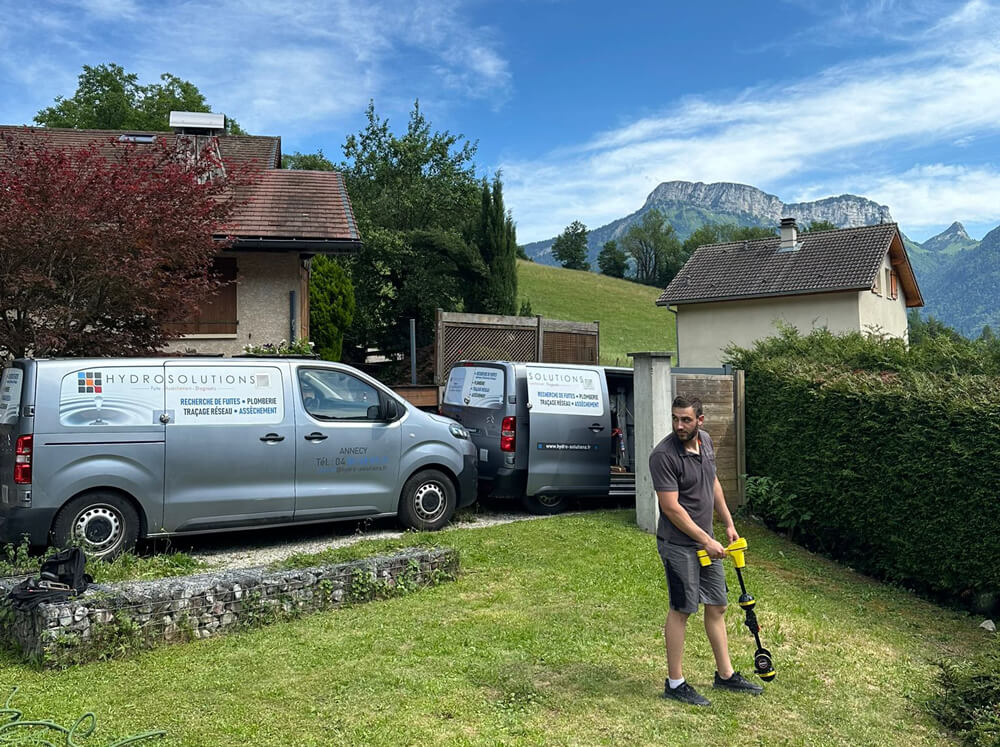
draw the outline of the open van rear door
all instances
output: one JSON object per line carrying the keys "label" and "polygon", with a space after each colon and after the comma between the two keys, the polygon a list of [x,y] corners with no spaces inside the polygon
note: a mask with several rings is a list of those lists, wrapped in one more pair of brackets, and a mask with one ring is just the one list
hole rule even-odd
{"label": "open van rear door", "polygon": [[595,495],[608,493],[610,484],[611,421],[606,380],[601,369],[594,367],[527,364],[525,368],[527,381],[529,429],[527,495],[559,494]]}

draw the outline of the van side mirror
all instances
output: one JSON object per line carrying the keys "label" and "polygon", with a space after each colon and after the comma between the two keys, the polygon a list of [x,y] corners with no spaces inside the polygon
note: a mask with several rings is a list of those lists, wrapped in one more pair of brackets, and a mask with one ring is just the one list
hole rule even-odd
{"label": "van side mirror", "polygon": [[380,409],[379,405],[372,405],[367,408],[366,413],[366,418],[369,420],[376,420],[380,419]]}
{"label": "van side mirror", "polygon": [[395,400],[391,399],[387,399],[384,408],[384,419],[390,421],[395,420],[399,414],[399,409]]}

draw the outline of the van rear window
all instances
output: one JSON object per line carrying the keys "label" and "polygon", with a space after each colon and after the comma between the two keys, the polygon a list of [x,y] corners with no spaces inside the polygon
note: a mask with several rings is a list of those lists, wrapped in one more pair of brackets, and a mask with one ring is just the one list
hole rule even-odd
{"label": "van rear window", "polygon": [[450,372],[444,395],[444,404],[486,408],[502,407],[505,391],[505,371],[501,368],[465,366],[456,366]]}
{"label": "van rear window", "polygon": [[23,380],[23,370],[13,367],[8,367],[3,372],[2,379],[0,379],[0,424],[6,425],[16,423],[19,412]]}

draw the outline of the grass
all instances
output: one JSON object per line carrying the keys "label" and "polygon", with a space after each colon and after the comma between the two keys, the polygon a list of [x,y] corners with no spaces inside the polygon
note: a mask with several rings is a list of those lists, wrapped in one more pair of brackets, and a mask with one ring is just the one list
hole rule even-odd
{"label": "grass", "polygon": [[550,318],[574,321],[600,321],[600,364],[632,366],[628,353],[642,351],[676,351],[675,319],[672,313],[654,304],[662,289],[588,272],[564,269],[518,260],[518,293],[520,298],[529,300],[534,313]]}
{"label": "grass", "polygon": [[[699,620],[691,620],[685,668],[688,679],[714,698],[712,709],[690,709],[658,698],[666,671],[660,631],[668,599],[653,539],[635,529],[633,511],[617,510],[471,529],[451,529],[434,536],[439,543],[460,549],[463,569],[459,580],[405,597],[337,610],[226,637],[149,651],[126,660],[92,664],[61,672],[39,672],[0,657],[0,686],[21,686],[15,705],[30,718],[70,722],[86,710],[96,712],[101,741],[158,727],[169,731],[164,745],[499,744],[788,744],[949,744],[951,738],[921,707],[933,687],[938,657],[966,655],[982,644],[985,633],[968,617],[938,607],[813,555],[753,524],[740,523],[750,542],[746,578],[757,599],[764,643],[773,651],[778,676],[761,698],[706,691],[714,666]],[[735,665],[749,671],[754,644],[734,603],[726,618]]]}

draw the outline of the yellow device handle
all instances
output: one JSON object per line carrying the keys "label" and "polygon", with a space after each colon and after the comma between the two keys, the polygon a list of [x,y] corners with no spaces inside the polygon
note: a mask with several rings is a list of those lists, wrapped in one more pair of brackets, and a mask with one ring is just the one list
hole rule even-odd
{"label": "yellow device handle", "polygon": [[735,567],[740,568],[745,567],[745,560],[744,553],[747,549],[748,545],[746,539],[741,537],[729,545],[726,550],[732,557]]}
{"label": "yellow device handle", "polygon": [[697,550],[697,554],[699,561],[702,566],[709,566],[712,562],[708,555],[707,551],[703,549]]}

